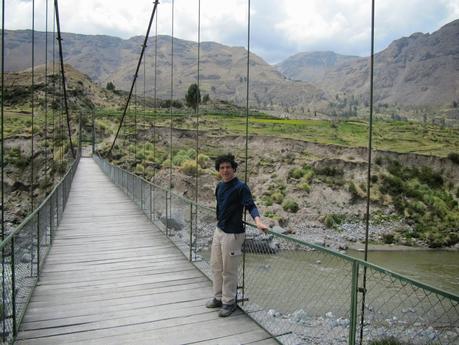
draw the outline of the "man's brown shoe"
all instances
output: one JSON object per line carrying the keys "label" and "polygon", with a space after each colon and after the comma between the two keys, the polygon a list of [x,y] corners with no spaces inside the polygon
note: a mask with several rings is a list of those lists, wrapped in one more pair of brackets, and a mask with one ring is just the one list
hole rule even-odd
{"label": "man's brown shoe", "polygon": [[222,303],[221,300],[216,300],[218,299],[214,298],[213,299],[207,302],[206,305],[207,308],[220,308],[222,307]]}
{"label": "man's brown shoe", "polygon": [[220,316],[218,317],[226,317],[231,315],[237,308],[237,304],[235,303],[231,304],[223,304],[223,305],[218,315]]}

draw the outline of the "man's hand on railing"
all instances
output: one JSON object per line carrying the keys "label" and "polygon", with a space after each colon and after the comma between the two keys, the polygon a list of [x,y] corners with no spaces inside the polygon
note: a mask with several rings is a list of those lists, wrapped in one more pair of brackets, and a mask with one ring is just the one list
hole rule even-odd
{"label": "man's hand on railing", "polygon": [[265,233],[267,233],[269,229],[267,225],[266,225],[262,222],[260,217],[256,217],[255,220],[257,228],[261,231]]}

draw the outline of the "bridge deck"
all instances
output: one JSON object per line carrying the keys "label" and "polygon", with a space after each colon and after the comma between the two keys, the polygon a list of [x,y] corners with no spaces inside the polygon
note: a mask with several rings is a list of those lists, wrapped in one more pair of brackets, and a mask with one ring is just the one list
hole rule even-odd
{"label": "bridge deck", "polygon": [[140,211],[99,169],[92,159],[82,158],[76,174],[65,213],[42,271],[40,280],[34,292],[15,344],[105,344],[277,344],[270,336],[239,310],[226,319],[218,318],[217,311],[204,308],[205,301],[211,296],[211,286],[207,278],[190,263],[183,256],[162,233],[157,230]]}

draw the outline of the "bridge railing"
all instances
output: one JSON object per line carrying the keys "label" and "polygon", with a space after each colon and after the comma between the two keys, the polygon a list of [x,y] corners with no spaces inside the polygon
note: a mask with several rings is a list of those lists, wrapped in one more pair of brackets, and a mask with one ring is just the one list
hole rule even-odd
{"label": "bridge railing", "polygon": [[33,212],[4,239],[0,244],[2,267],[0,282],[2,294],[2,301],[0,313],[1,327],[2,332],[1,337],[2,343],[9,344],[13,342],[23,318],[34,288],[39,278],[42,265],[53,242],[55,231],[60,223],[68,198],[72,181],[79,162],[79,155],[64,176],[51,192]]}
{"label": "bridge railing", "polygon": [[[253,225],[246,223],[246,239],[240,273],[238,297],[240,307],[282,344],[370,344],[374,341],[394,339],[403,344],[459,344],[459,296],[435,288],[365,261],[351,257],[318,245],[298,240],[272,231],[267,235],[261,234]],[[140,206],[154,224],[169,237],[191,262],[210,278],[210,249],[213,231],[216,223],[215,210],[195,203],[147,181],[100,158],[95,158],[103,171]],[[365,304],[362,317],[362,298],[365,292]]]}

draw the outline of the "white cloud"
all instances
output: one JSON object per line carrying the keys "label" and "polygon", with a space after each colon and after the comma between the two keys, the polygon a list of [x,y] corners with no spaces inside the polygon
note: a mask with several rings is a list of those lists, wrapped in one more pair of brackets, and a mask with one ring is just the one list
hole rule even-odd
{"label": "white cloud", "polygon": [[[299,51],[322,50],[332,50],[347,54],[367,55],[369,51],[371,2],[367,0],[252,0],[252,44],[254,51],[262,53],[268,61],[273,62]],[[124,1],[120,0],[79,0],[79,1],[59,1],[62,31],[89,34],[102,34],[118,36],[124,38],[145,34],[153,6],[153,0]],[[450,21],[459,18],[459,2],[455,0],[376,0],[376,50],[382,50],[393,40],[415,32],[431,32]],[[201,0],[201,41],[215,41],[230,45],[245,46],[247,37],[247,0]],[[174,36],[190,40],[197,40],[198,0],[175,0],[174,25]],[[31,29],[31,1],[17,0],[7,0],[6,5],[6,29]],[[161,0],[158,9],[158,30],[160,34],[171,35],[171,0]],[[38,30],[44,30],[46,0],[35,0],[36,22],[34,27]],[[53,0],[48,0],[49,10],[49,31],[52,27],[52,16]]]}

